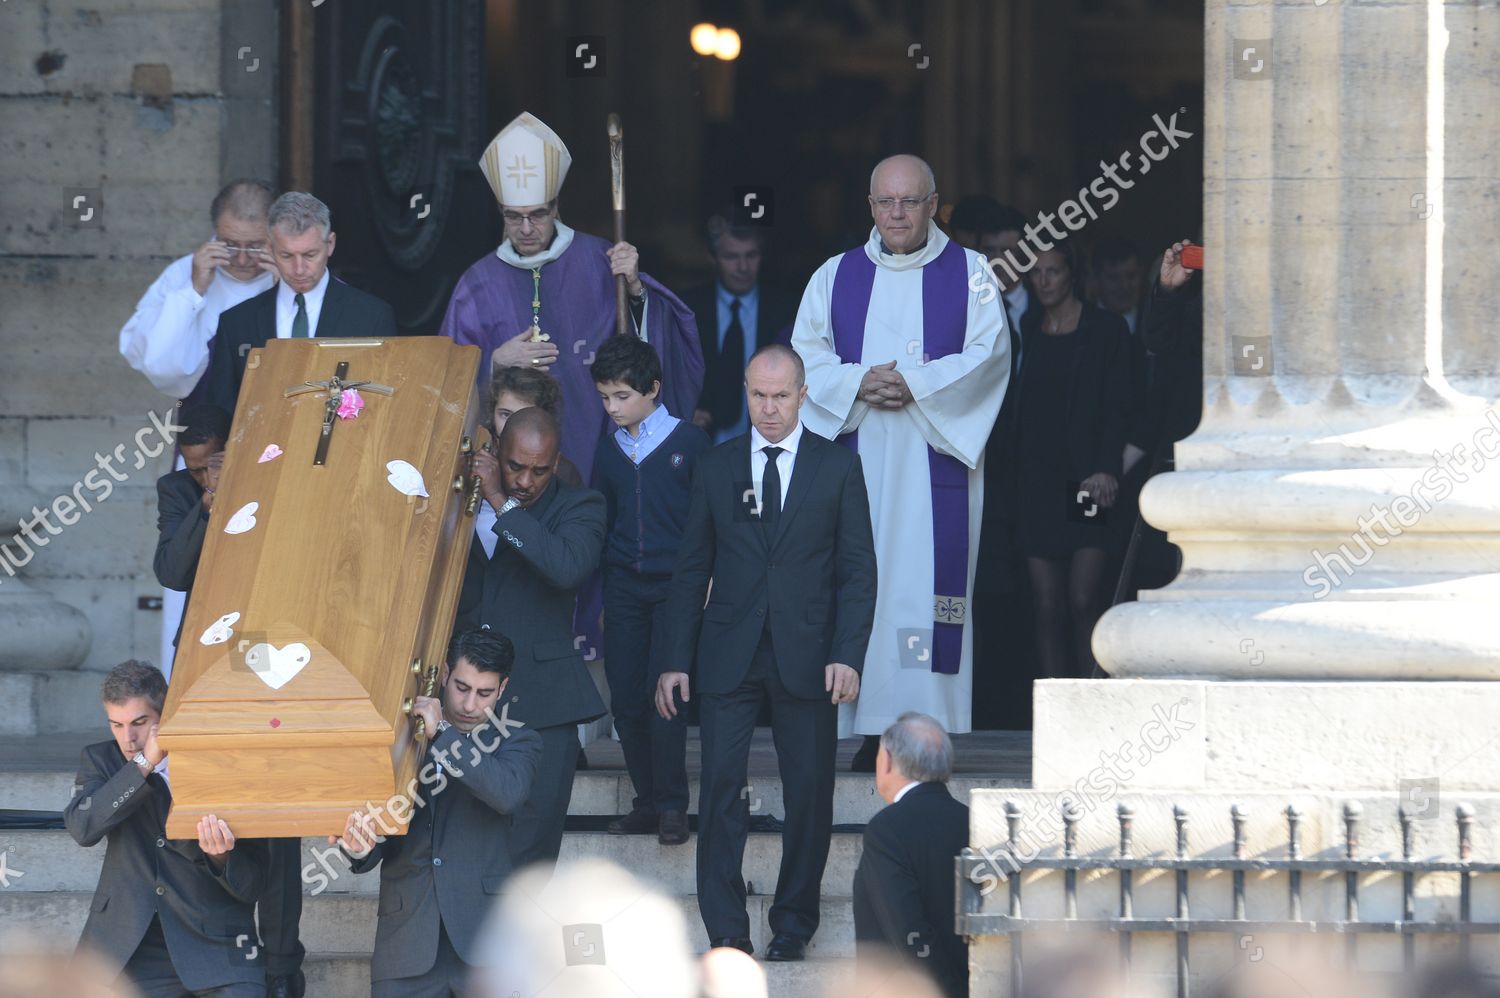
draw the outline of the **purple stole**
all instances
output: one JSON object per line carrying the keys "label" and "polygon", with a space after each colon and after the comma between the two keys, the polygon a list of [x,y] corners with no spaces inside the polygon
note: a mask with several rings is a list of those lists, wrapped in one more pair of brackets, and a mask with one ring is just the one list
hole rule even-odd
{"label": "purple stole", "polygon": [[[931,672],[953,675],[960,671],[963,628],[966,622],[969,545],[968,468],[959,460],[927,446],[932,502],[934,557],[934,591],[932,659]],[[967,329],[967,267],[963,249],[952,240],[936,260],[922,268],[923,344],[924,361],[962,351]],[[843,363],[862,364],[862,347],[876,268],[862,246],[846,252],[840,260],[833,283],[830,317],[835,350]],[[839,436],[839,441],[857,452],[857,430]]]}

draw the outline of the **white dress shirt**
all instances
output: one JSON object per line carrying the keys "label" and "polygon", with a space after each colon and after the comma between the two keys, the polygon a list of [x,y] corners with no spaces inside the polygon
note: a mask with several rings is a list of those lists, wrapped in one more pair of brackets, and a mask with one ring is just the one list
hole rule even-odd
{"label": "white dress shirt", "polygon": [[896,793],[891,803],[899,803],[902,798],[910,791],[914,788],[921,785],[920,781],[912,781],[904,786],[901,790]]}
{"label": "white dress shirt", "polygon": [[[286,282],[282,281],[278,285],[276,304],[276,325],[278,338],[291,338],[292,326],[296,313],[295,293]],[[330,277],[326,270],[316,286],[304,294],[304,302],[307,314],[309,338],[316,337],[320,315]]]}
{"label": "white dress shirt", "polygon": [[752,426],[750,434],[752,484],[754,489],[756,510],[762,506],[762,484],[768,459],[763,448],[770,446],[779,446],[783,450],[777,457],[777,464],[781,485],[781,507],[784,508],[791,481],[797,453],[803,433],[803,425],[799,419],[797,425],[785,438],[773,445]]}

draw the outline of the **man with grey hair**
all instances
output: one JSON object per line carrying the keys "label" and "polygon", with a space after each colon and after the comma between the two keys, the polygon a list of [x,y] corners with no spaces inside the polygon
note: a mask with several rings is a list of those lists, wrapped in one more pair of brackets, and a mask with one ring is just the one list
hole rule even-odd
{"label": "man with grey hair", "polygon": [[947,998],[968,995],[967,945],[954,931],[955,891],[954,860],[968,843],[969,808],[951,796],[946,785],[953,770],[953,746],[947,733],[935,718],[910,710],[900,715],[881,737],[875,767],[876,790],[890,805],[872,818],[864,831],[862,855],[854,877],[853,900],[857,956],[862,962],[893,955],[911,960],[933,978]]}
{"label": "man with grey hair", "polygon": [[309,193],[287,192],[270,205],[268,217],[270,255],[281,279],[277,286],[223,313],[200,392],[206,401],[234,413],[249,351],[274,339],[324,337],[388,338],[397,335],[394,313],[387,303],[331,277],[327,265],[337,243],[327,206]]}

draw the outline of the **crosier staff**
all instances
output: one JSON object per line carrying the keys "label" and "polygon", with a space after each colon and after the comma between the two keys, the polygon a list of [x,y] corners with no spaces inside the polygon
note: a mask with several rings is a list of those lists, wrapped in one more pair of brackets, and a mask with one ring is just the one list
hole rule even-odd
{"label": "crosier staff", "polygon": [[[623,172],[623,130],[618,113],[609,113],[607,120],[607,126],[611,167],[611,181],[614,227],[614,241],[617,245],[625,240],[625,202]],[[627,280],[624,274],[615,274],[617,312],[616,317],[616,334],[622,336],[627,334]]]}

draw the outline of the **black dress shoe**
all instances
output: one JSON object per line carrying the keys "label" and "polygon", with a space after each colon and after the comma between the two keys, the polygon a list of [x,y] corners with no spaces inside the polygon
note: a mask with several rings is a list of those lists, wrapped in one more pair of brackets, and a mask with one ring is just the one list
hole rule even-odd
{"label": "black dress shoe", "polygon": [[788,933],[777,933],[773,938],[767,949],[764,959],[768,962],[782,962],[801,961],[805,959],[805,951],[808,940],[799,936]]}
{"label": "black dress shoe", "polygon": [[659,843],[665,845],[678,845],[686,843],[689,839],[690,831],[687,815],[681,811],[665,811],[660,814],[658,837]]}
{"label": "black dress shoe", "polygon": [[745,937],[725,937],[717,939],[710,940],[710,948],[733,948],[738,949],[749,955],[753,955],[754,950],[750,939]]}
{"label": "black dress shoe", "polygon": [[850,772],[869,773],[874,773],[880,741],[880,736],[865,736],[864,742],[854,755],[850,768]]}
{"label": "black dress shoe", "polygon": [[654,812],[636,808],[626,815],[607,824],[607,831],[612,835],[633,834],[646,834],[658,832],[659,822],[658,815]]}
{"label": "black dress shoe", "polygon": [[268,978],[267,989],[267,998],[304,998],[305,992],[305,976],[300,969],[289,975],[280,975]]}

